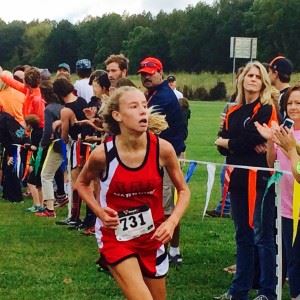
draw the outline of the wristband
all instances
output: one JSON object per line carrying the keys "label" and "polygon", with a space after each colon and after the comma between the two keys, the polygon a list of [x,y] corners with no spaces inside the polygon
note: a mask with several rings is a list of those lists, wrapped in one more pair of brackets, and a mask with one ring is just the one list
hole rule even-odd
{"label": "wristband", "polygon": [[297,174],[300,174],[300,161],[298,161],[296,166],[296,170]]}

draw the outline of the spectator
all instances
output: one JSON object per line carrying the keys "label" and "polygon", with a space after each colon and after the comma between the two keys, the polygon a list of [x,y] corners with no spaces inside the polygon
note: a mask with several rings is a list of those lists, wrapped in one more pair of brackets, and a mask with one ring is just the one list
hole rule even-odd
{"label": "spectator", "polygon": [[[274,237],[275,201],[274,189],[270,191],[262,203],[262,200],[267,182],[270,175],[269,172],[249,170],[238,168],[232,170],[229,188],[231,203],[231,211],[235,226],[237,251],[236,262],[236,272],[229,291],[215,299],[235,299],[244,300],[248,299],[248,292],[252,288],[255,266],[255,249],[257,249],[260,267],[259,290],[257,299],[264,297],[271,300],[275,299],[276,276],[275,272],[276,260],[276,251]],[[261,63],[255,61],[247,64],[238,79],[238,92],[236,100],[237,105],[230,108],[227,112],[223,129],[215,143],[221,154],[226,155],[226,164],[260,167],[267,167],[266,154],[256,152],[255,147],[265,142],[265,139],[261,137],[254,124],[255,120],[261,123],[269,123],[273,120],[277,121],[276,111],[271,96],[271,86],[269,76]]]}
{"label": "spectator", "polygon": [[89,84],[89,78],[92,72],[92,68],[91,61],[88,59],[81,59],[76,62],[76,72],[79,78],[79,79],[75,81],[74,86],[74,90],[77,96],[82,98],[86,100],[87,104],[88,103],[90,102],[93,95],[93,90],[91,86]]}
{"label": "spectator", "polygon": [[291,61],[285,57],[283,56],[278,56],[273,59],[272,60],[269,65],[269,75],[271,82],[271,84],[277,88],[280,92],[279,104],[280,112],[282,120],[285,118],[285,114],[284,110],[286,99],[285,94],[290,86],[289,82],[290,82],[292,71],[293,73],[293,65]]}
{"label": "spectator", "polygon": [[183,94],[179,91],[177,90],[176,85],[177,85],[176,82],[176,77],[173,75],[169,75],[167,78],[167,80],[171,89],[172,89],[176,96],[178,100],[182,98],[183,98]]}
{"label": "spectator", "polygon": [[[138,72],[141,76],[141,80],[143,85],[147,90],[148,107],[153,107],[158,112],[166,116],[166,120],[168,124],[168,128],[160,133],[160,137],[171,143],[178,157],[185,151],[184,136],[185,132],[182,113],[179,103],[173,91],[169,86],[167,81],[163,79],[163,66],[160,60],[154,57],[147,57],[141,61]],[[167,172],[165,172],[163,185],[164,189],[163,193],[164,199],[164,211],[166,218],[173,213],[174,205],[174,187]],[[180,225],[178,224],[176,228],[170,244],[169,255],[170,262],[174,265],[179,266],[182,262],[182,256],[179,247],[179,239]]]}
{"label": "spectator", "polygon": [[[256,123],[256,126],[262,136],[268,140],[267,156],[269,166],[274,168],[274,161],[279,159],[280,165],[280,170],[291,171],[298,182],[300,181],[298,166],[300,158],[297,152],[296,143],[300,141],[300,86],[295,86],[286,91],[286,100],[284,109],[287,117],[294,121],[293,130],[283,126],[279,127],[273,124],[272,128]],[[281,201],[282,233],[284,259],[287,264],[287,274],[289,281],[290,296],[293,300],[300,296],[300,258],[299,254],[300,248],[300,229],[299,224],[297,231],[295,240],[293,244],[293,201],[294,181],[292,175],[284,174],[280,181]],[[278,145],[274,144],[274,140]]]}
{"label": "spectator", "polygon": [[106,70],[108,74],[109,79],[111,83],[111,89],[109,90],[113,91],[115,89],[117,82],[120,78],[124,78],[127,77],[129,65],[129,60],[122,54],[111,54],[105,61]]}

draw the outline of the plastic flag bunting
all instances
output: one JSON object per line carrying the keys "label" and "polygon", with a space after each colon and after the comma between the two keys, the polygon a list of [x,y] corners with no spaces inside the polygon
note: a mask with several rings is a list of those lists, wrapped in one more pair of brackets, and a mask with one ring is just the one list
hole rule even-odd
{"label": "plastic flag bunting", "polygon": [[263,212],[265,196],[267,195],[269,188],[273,185],[271,184],[275,184],[279,183],[283,174],[282,172],[276,171],[269,179],[267,183],[267,185],[262,199],[261,212],[261,221],[263,218]]}
{"label": "plastic flag bunting", "polygon": [[41,147],[39,147],[37,151],[37,153],[34,165],[34,170],[36,176],[38,173],[38,172],[41,162],[43,152],[43,148]]}
{"label": "plastic flag bunting", "polygon": [[27,152],[25,166],[24,174],[23,175],[22,180],[25,180],[27,177],[29,173],[30,163],[30,162],[32,155],[33,151],[29,150]]}
{"label": "plastic flag bunting", "polygon": [[214,182],[215,177],[216,165],[214,164],[208,163],[207,166],[208,175],[207,186],[206,200],[204,209],[202,219],[202,221],[206,213],[208,206],[212,189]]}
{"label": "plastic flag bunting", "polygon": [[14,144],[12,145],[16,147],[14,152],[13,155],[13,169],[16,174],[18,178],[20,178],[21,170],[21,158],[20,153],[22,145]]}
{"label": "plastic flag bunting", "polygon": [[300,214],[300,185],[295,179],[294,181],[294,185],[293,202],[293,210],[292,214],[293,218],[293,235],[292,244],[294,245],[295,240],[296,238],[298,227],[299,218]]}
{"label": "plastic flag bunting", "polygon": [[[197,163],[195,162],[190,162],[189,165],[188,169],[186,173],[185,178],[186,183],[188,183],[190,180],[197,166]],[[178,194],[176,189],[175,187],[174,194],[174,204],[176,204],[178,199]]]}
{"label": "plastic flag bunting", "polygon": [[65,143],[61,138],[59,141],[59,142],[61,146],[61,154],[62,152],[63,161],[60,167],[63,171],[66,171],[67,169],[68,160],[67,157],[67,147]]}
{"label": "plastic flag bunting", "polygon": [[224,182],[222,194],[222,199],[221,212],[221,216],[223,216],[224,206],[225,206],[225,202],[228,192],[229,187],[230,179],[231,174],[234,168],[230,167],[231,166],[226,166],[224,177]]}
{"label": "plastic flag bunting", "polygon": [[197,163],[195,162],[190,162],[188,169],[186,173],[185,178],[186,183],[188,183],[190,180],[197,166]]}

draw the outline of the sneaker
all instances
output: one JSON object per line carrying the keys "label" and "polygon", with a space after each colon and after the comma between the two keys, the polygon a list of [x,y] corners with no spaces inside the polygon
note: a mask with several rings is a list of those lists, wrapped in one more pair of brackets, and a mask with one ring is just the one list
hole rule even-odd
{"label": "sneaker", "polygon": [[182,263],[183,260],[181,254],[176,254],[178,255],[173,256],[169,254],[168,253],[169,262],[170,266],[179,267]]}
{"label": "sneaker", "polygon": [[95,235],[95,228],[93,225],[92,227],[89,227],[85,228],[82,232],[81,230],[81,234],[88,236]]}
{"label": "sneaker", "polygon": [[252,300],[269,300],[267,299],[269,298],[264,295],[258,295],[257,297]]}
{"label": "sneaker", "polygon": [[55,218],[56,216],[54,209],[53,211],[51,210],[46,209],[42,212],[36,212],[35,215],[41,217],[48,217]]}
{"label": "sneaker", "polygon": [[66,194],[65,197],[60,199],[61,198],[56,198],[54,205],[55,209],[56,208],[64,207],[69,201],[68,197]]}
{"label": "sneaker", "polygon": [[79,230],[78,229],[81,225],[82,223],[80,219],[72,219],[70,220],[68,226],[69,224],[69,229],[75,229]]}
{"label": "sneaker", "polygon": [[218,300],[233,300],[232,294],[231,296],[228,292],[225,293],[219,296],[214,296],[213,299]]}
{"label": "sneaker", "polygon": [[39,207],[35,205],[34,205],[30,207],[25,209],[26,212],[33,212],[31,213],[39,212]]}
{"label": "sneaker", "polygon": [[38,212],[43,212],[47,209],[46,208],[42,206],[38,206]]}
{"label": "sneaker", "polygon": [[236,264],[232,265],[229,266],[224,268],[223,271],[228,272],[230,274],[235,274],[236,272]]}
{"label": "sneaker", "polygon": [[74,224],[78,224],[78,219],[77,221],[75,220],[71,217],[69,218],[67,218],[63,220],[56,221],[56,225],[73,225],[74,227]]}
{"label": "sneaker", "polygon": [[46,209],[45,208],[40,206],[34,205],[33,206],[26,209],[25,210],[25,211],[34,213],[37,212],[42,212]]}
{"label": "sneaker", "polygon": [[69,225],[68,229],[71,230],[76,230],[81,231],[85,230],[88,226],[84,221],[82,223],[81,220],[76,220],[78,221],[71,221],[71,223]]}
{"label": "sneaker", "polygon": [[223,213],[223,215],[220,214],[222,213],[215,211],[217,210],[207,210],[206,213],[207,216],[213,217],[217,217],[230,218],[231,216],[231,214],[229,213]]}

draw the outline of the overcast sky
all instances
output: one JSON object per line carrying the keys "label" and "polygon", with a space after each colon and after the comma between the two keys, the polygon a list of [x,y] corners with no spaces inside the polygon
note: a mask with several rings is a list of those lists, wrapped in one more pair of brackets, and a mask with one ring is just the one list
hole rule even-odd
{"label": "overcast sky", "polygon": [[[73,23],[80,21],[89,15],[94,16],[102,16],[103,14],[113,12],[121,14],[125,11],[130,14],[136,14],[144,12],[142,10],[149,11],[155,16],[160,10],[162,10],[168,13],[175,9],[184,9],[189,5],[193,6],[200,1],[194,0],[7,0],[2,6],[0,13],[0,19],[6,22],[10,22],[14,20],[22,20],[28,22],[34,19],[42,20],[47,19],[59,21],[63,19],[66,19]],[[211,3],[214,1],[212,0],[204,0],[201,2]]]}

